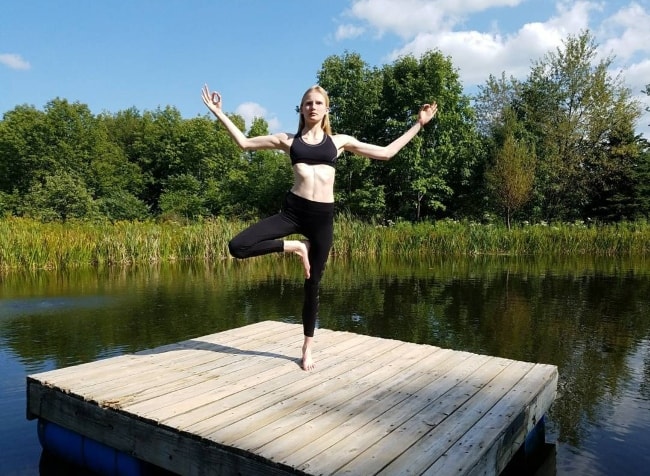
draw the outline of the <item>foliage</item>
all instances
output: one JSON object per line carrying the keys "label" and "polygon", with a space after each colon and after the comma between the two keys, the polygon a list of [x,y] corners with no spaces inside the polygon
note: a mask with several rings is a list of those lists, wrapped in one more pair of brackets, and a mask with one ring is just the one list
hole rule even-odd
{"label": "foliage", "polygon": [[[534,64],[528,79],[523,83],[492,80],[484,90],[481,99],[490,101],[481,106],[486,111],[491,104],[499,103],[512,108],[534,141],[537,163],[533,200],[530,209],[532,219],[577,219],[590,217],[610,220],[630,218],[634,215],[634,209],[630,207],[632,194],[630,178],[641,153],[633,133],[634,125],[640,114],[639,108],[619,76],[613,77],[609,74],[612,58],[606,58],[596,62],[597,47],[590,33],[585,32],[576,37],[568,37],[563,46]],[[486,113],[481,118],[491,120]]]}
{"label": "foliage", "polygon": [[[326,59],[318,76],[319,83],[328,90],[332,104],[332,122],[335,130],[355,136],[364,141],[383,145],[388,144],[412,125],[421,105],[435,100],[438,104],[440,112],[435,120],[393,159],[387,163],[374,161],[359,157],[343,156],[340,161],[337,193],[345,208],[364,218],[385,220],[404,218],[417,220],[458,206],[458,197],[467,185],[477,159],[477,137],[474,132],[473,117],[468,98],[462,95],[462,88],[450,60],[438,52],[430,52],[417,59],[411,56],[402,57],[380,69],[368,67],[358,55],[346,53],[340,57],[333,56]],[[376,206],[368,206],[369,202],[374,202]]]}
{"label": "foliage", "polygon": [[532,150],[522,138],[514,137],[517,133],[521,134],[521,127],[511,109],[507,108],[505,112],[506,118],[501,131],[497,128],[494,132],[495,136],[501,143],[494,153],[493,163],[489,165],[486,174],[487,183],[499,207],[505,211],[507,228],[510,229],[512,214],[521,208],[530,198],[535,177],[535,156]]}
{"label": "foliage", "polygon": [[[635,135],[634,126],[642,110],[618,76],[611,76],[611,57],[597,61],[593,37],[588,32],[567,38],[563,46],[534,63],[526,80],[491,76],[473,102],[465,95],[452,59],[432,50],[417,58],[406,55],[380,67],[371,67],[355,52],[326,58],[317,74],[318,82],[328,90],[331,100],[331,121],[335,132],[350,134],[365,142],[387,145],[411,126],[422,103],[438,102],[438,116],[390,161],[378,161],[345,153],[338,159],[335,192],[339,212],[370,222],[423,221],[448,218],[476,220],[492,216],[497,206],[505,210],[504,222],[594,219],[610,222],[650,217],[650,163],[647,140]],[[55,98],[40,110],[24,104],[5,113],[0,123],[0,216],[34,217],[42,221],[91,220],[143,220],[200,221],[217,217],[248,220],[276,213],[293,178],[287,155],[274,151],[242,152],[224,127],[206,115],[186,119],[172,106],[142,112],[135,109],[93,115],[86,105]],[[268,124],[260,117],[247,126],[239,115],[229,117],[247,136],[268,134]],[[528,181],[532,173],[534,181],[529,193]]]}

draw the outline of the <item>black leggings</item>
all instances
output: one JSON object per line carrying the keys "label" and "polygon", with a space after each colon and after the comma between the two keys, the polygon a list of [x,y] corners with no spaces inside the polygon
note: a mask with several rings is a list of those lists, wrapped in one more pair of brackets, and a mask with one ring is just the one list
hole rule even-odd
{"label": "black leggings", "polygon": [[281,212],[265,219],[251,226],[240,233],[229,242],[229,252],[236,258],[242,259],[271,253],[282,252],[284,247],[282,238],[292,234],[302,234],[310,241],[309,253],[310,271],[310,278],[304,281],[304,300],[302,314],[304,336],[313,337],[318,315],[319,299],[319,286],[333,240],[333,228],[334,204],[311,201],[288,192],[284,200]]}

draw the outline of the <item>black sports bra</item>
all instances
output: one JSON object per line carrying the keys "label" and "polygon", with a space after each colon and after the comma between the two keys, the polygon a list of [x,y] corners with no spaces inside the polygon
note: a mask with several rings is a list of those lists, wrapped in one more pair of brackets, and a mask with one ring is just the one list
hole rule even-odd
{"label": "black sports bra", "polygon": [[305,163],[311,165],[323,164],[334,167],[336,166],[338,151],[331,137],[326,134],[321,142],[313,145],[305,143],[300,136],[295,136],[290,149],[290,157],[292,165],[299,163]]}

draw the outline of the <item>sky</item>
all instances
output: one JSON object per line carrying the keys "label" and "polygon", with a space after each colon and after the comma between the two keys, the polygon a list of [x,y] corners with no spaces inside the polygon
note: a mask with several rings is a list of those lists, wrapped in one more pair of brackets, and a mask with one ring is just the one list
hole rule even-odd
{"label": "sky", "polygon": [[[590,30],[599,48],[598,60],[613,56],[612,76],[619,75],[644,108],[650,106],[650,97],[641,92],[650,81],[650,0],[577,1],[565,0],[108,0],[3,0],[0,10],[0,115],[26,103],[41,110],[55,97],[88,105],[93,114],[114,113],[133,107],[142,112],[173,105],[186,119],[208,113],[199,96],[203,83],[222,93],[224,111],[241,114],[250,126],[253,117],[265,117],[272,132],[294,130],[298,120],[295,108],[305,90],[316,82],[318,71],[328,56],[356,53],[371,67],[392,63],[401,55],[411,54],[417,57],[432,49],[450,58],[468,95],[475,94],[491,75],[525,79],[533,63],[561,47],[568,36]],[[637,125],[637,131],[650,139],[650,113],[645,113]]]}

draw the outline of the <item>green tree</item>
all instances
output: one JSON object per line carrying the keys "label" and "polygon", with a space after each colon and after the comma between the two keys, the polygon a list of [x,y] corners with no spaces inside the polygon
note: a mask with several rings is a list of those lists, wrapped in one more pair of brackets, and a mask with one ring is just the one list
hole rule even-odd
{"label": "green tree", "polygon": [[[99,207],[100,214],[111,220],[120,220],[143,219],[148,215],[148,209],[144,202],[139,198],[144,188],[144,179],[139,166],[128,158],[129,145],[121,142],[121,138],[114,135],[120,124],[117,120],[104,114],[99,116],[96,125],[98,137],[101,138],[92,156],[86,180],[87,185],[93,192]],[[124,116],[131,114],[135,110],[128,110]],[[131,134],[138,130],[136,125]]]}
{"label": "green tree", "polygon": [[25,215],[45,221],[96,218],[98,214],[98,208],[96,203],[83,182],[79,177],[64,171],[58,173],[45,175],[42,182],[36,181],[25,197],[20,211]]}
{"label": "green tree", "polygon": [[[596,62],[597,45],[588,31],[576,36],[570,36],[555,53],[550,53],[534,65],[527,81],[523,84],[519,113],[537,140],[535,147],[538,159],[538,171],[536,185],[537,206],[544,218],[567,219],[584,218],[593,207],[592,203],[601,194],[604,183],[616,183],[615,175],[629,175],[629,167],[638,158],[639,150],[634,144],[634,138],[622,132],[631,129],[640,115],[638,104],[632,99],[620,76],[612,77],[609,72],[613,59],[609,57]],[[620,160],[622,151],[626,160]]]}
{"label": "green tree", "polygon": [[489,76],[485,84],[478,87],[478,93],[474,98],[474,108],[477,120],[477,131],[484,137],[491,137],[494,132],[504,125],[505,120],[517,109],[516,105],[521,98],[521,92],[522,84],[514,77],[506,78],[505,73],[498,78],[492,75]]}
{"label": "green tree", "polygon": [[[1,183],[1,190],[13,197],[13,213],[27,212],[48,219],[82,218],[85,212],[94,218],[98,212],[94,200],[103,195],[117,192],[117,184],[134,184],[133,176],[127,174],[128,166],[118,147],[111,143],[105,129],[85,105],[56,98],[49,102],[42,113],[31,107],[21,106],[6,114],[0,128],[0,165],[4,179]],[[64,189],[67,183],[78,195],[78,201],[68,197]]]}
{"label": "green tree", "polygon": [[[449,59],[436,52],[430,52],[417,59],[408,55],[381,69],[370,68],[355,54],[327,58],[319,72],[318,81],[329,93],[332,104],[332,121],[335,130],[354,135],[364,141],[386,145],[412,125],[422,104],[437,101],[440,115],[425,130],[389,162],[379,162],[363,158],[343,156],[338,172],[337,195],[340,204],[365,218],[386,219],[404,218],[411,219],[433,216],[449,207],[456,210],[459,206],[457,200],[470,186],[473,166],[476,162],[478,143],[468,98],[462,95],[462,88]],[[385,210],[380,214],[380,207],[385,203]]]}
{"label": "green tree", "polygon": [[591,34],[587,31],[577,36],[569,36],[561,47],[534,63],[528,78],[524,81],[490,78],[477,97],[476,104],[480,129],[488,144],[492,141],[493,126],[503,122],[505,108],[511,108],[527,132],[527,141],[533,145],[536,157],[536,170],[532,198],[528,206],[532,218],[550,220],[568,220],[592,217],[610,220],[633,214],[633,189],[631,179],[641,157],[641,145],[632,132],[640,113],[639,104],[631,97],[629,89],[625,87],[621,76],[612,76],[610,72],[613,59],[609,57],[597,61],[597,47]]}
{"label": "green tree", "polygon": [[646,219],[650,219],[650,147],[648,146],[648,142],[645,142],[645,146],[640,158],[638,166],[635,170],[633,178],[635,184],[634,189],[635,204],[637,205],[637,217],[642,217]]}
{"label": "green tree", "polygon": [[[330,99],[330,118],[333,131],[352,135],[363,141],[371,142],[377,139],[378,124],[383,128],[380,117],[381,77],[378,69],[370,67],[359,54],[347,52],[340,56],[331,56],[325,59],[317,75],[317,82],[328,91]],[[386,212],[384,205],[385,199],[383,187],[375,185],[370,171],[371,159],[346,153],[339,157],[337,165],[337,179],[335,187],[336,198],[339,209],[348,210],[360,218],[373,219],[382,219]]]}
{"label": "green tree", "polygon": [[535,157],[530,147],[522,140],[515,137],[518,125],[514,115],[510,111],[501,131],[497,132],[502,137],[500,146],[496,149],[493,160],[486,172],[486,179],[490,190],[497,204],[504,211],[508,229],[510,229],[513,214],[523,207],[530,199],[535,176]]}
{"label": "green tree", "polygon": [[142,116],[142,123],[137,138],[133,146],[133,153],[136,165],[142,170],[143,190],[141,197],[148,207],[156,214],[160,211],[159,201],[164,185],[169,177],[184,173],[182,147],[184,140],[181,127],[182,119],[179,110],[169,106],[165,108],[152,111],[145,111]]}
{"label": "green tree", "polygon": [[[259,217],[277,213],[287,190],[292,187],[293,175],[287,155],[281,152],[262,150],[247,153],[248,162],[246,170],[246,181],[248,185],[247,203],[251,210],[256,210]],[[269,134],[268,125],[264,119],[256,118],[247,134],[252,137]]]}
{"label": "green tree", "polygon": [[[634,203],[636,204],[637,216],[642,217],[646,219],[650,219],[650,141],[646,138],[638,137],[638,142],[641,148],[641,152],[637,166],[633,170],[633,185]],[[643,92],[650,97],[650,84],[647,84]],[[650,106],[646,106],[645,110],[650,113]]]}
{"label": "green tree", "polygon": [[191,219],[195,219],[207,215],[206,210],[203,204],[203,199],[201,193],[201,183],[192,175],[188,174],[172,175],[166,179],[164,188],[160,198],[160,209],[164,218],[175,218],[182,217]]}
{"label": "green tree", "polygon": [[18,106],[12,110],[6,113],[0,123],[0,191],[9,194],[13,194],[19,202],[23,195],[28,192],[35,178],[42,174],[43,165],[41,159],[45,152],[47,139],[42,132],[46,114],[31,106]]}

